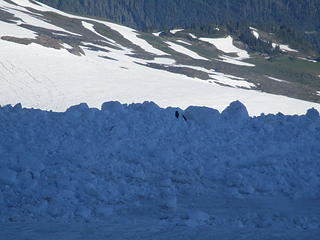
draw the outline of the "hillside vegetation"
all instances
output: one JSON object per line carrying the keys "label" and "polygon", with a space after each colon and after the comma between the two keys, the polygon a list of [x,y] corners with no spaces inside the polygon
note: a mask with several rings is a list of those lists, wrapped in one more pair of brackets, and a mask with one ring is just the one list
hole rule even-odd
{"label": "hillside vegetation", "polygon": [[228,21],[247,21],[261,23],[276,23],[289,25],[304,30],[320,30],[320,2],[316,0],[307,0],[303,1],[297,0],[228,0],[224,1],[212,0],[118,0],[71,0],[67,1],[59,0],[39,0],[42,2],[65,11],[75,12],[79,14],[92,15],[111,19],[117,22],[134,27],[141,28],[153,27],[162,28],[186,25],[190,25],[194,23],[222,23]]}

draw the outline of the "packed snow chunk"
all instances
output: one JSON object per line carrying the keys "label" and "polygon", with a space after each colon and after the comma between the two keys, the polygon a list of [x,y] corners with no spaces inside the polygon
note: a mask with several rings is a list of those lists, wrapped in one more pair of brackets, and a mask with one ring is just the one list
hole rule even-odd
{"label": "packed snow chunk", "polygon": [[192,227],[197,227],[197,226],[205,224],[209,222],[210,216],[205,212],[199,210],[191,209],[188,212],[188,220],[186,222],[187,226]]}
{"label": "packed snow chunk", "polygon": [[222,115],[225,119],[230,120],[245,120],[249,119],[249,115],[247,110],[245,106],[239,101],[234,101],[236,102],[232,102],[222,113]]}
{"label": "packed snow chunk", "polygon": [[81,103],[81,104],[74,106],[71,107],[67,109],[66,113],[69,115],[70,114],[74,116],[75,117],[80,117],[85,111],[89,109],[89,106],[85,103]]}
{"label": "packed snow chunk", "polygon": [[211,108],[205,107],[195,107],[191,106],[193,107],[188,107],[184,112],[186,119],[197,123],[197,124],[210,126],[210,125],[214,124],[215,120],[220,120],[220,115],[219,111],[216,110]]}
{"label": "packed snow chunk", "polygon": [[89,219],[92,213],[91,214],[91,210],[85,207],[82,206],[80,207],[75,211],[75,215],[84,219]]}
{"label": "packed snow chunk", "polygon": [[306,118],[312,120],[320,119],[319,118],[319,113],[316,109],[312,108],[308,110],[306,114]]}
{"label": "packed snow chunk", "polygon": [[4,166],[1,166],[0,169],[0,183],[4,185],[14,185],[16,182],[17,173],[14,171]]}
{"label": "packed snow chunk", "polygon": [[140,111],[144,113],[152,113],[156,114],[160,109],[160,107],[156,104],[153,102],[149,102],[147,101],[141,104],[130,104],[128,107],[128,109],[133,110]]}
{"label": "packed snow chunk", "polygon": [[95,210],[95,215],[97,215],[99,217],[103,218],[108,217],[114,213],[113,207],[111,206],[98,206]]}
{"label": "packed snow chunk", "polygon": [[124,104],[123,106],[120,102],[116,101],[112,101],[110,102],[106,102],[102,104],[101,109],[102,111],[107,112],[117,113],[118,112],[123,112],[124,108]]}

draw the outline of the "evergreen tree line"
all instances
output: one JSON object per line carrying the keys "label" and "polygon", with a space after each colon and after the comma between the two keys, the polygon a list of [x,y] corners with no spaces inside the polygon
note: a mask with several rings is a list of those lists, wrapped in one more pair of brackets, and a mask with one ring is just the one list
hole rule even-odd
{"label": "evergreen tree line", "polygon": [[[282,36],[289,43],[295,38],[301,37],[299,32],[312,31],[316,31],[320,32],[320,0],[215,0],[38,0],[61,10],[78,14],[102,17],[116,22],[142,30],[148,29],[161,30],[177,27],[189,27],[194,24],[224,24],[232,22],[248,22],[255,25],[262,24],[268,28],[277,28],[269,31],[276,32]],[[253,38],[251,34],[247,30],[241,29],[236,30],[234,26],[230,26],[231,30],[240,31],[240,39],[250,43],[253,48],[262,49],[266,49],[270,47],[266,43]],[[308,48],[310,42],[320,50],[320,41],[317,35],[308,36]],[[290,26],[290,28],[277,29],[280,26]]]}
{"label": "evergreen tree line", "polygon": [[189,26],[194,23],[214,23],[219,24],[231,21],[245,21],[259,23],[274,23],[288,25],[305,31],[320,30],[320,0],[222,0],[126,0],[38,0],[59,9],[79,14],[103,17],[119,23],[141,29],[151,27],[160,29],[177,26]]}

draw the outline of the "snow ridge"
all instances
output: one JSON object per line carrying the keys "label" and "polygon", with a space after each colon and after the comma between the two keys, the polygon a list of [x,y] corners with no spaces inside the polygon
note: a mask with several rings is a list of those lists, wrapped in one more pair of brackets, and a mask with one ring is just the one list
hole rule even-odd
{"label": "snow ridge", "polygon": [[[198,194],[247,198],[249,196],[263,197],[270,196],[316,199],[320,197],[320,120],[319,113],[314,109],[310,109],[304,116],[266,115],[250,118],[244,105],[237,101],[233,103],[221,113],[216,110],[204,107],[190,107],[184,111],[172,108],[162,109],[152,102],[140,104],[122,105],[118,102],[108,102],[103,104],[101,110],[88,108],[87,104],[82,104],[69,108],[64,114],[31,109],[23,109],[20,105],[0,107],[0,222],[35,220],[61,220],[65,221],[107,218],[111,215],[128,214],[132,211],[153,213],[160,218],[160,212],[179,209],[181,202],[181,196],[188,197]],[[205,221],[209,221],[209,217],[202,213],[205,217]],[[315,220],[319,223],[320,217]]]}

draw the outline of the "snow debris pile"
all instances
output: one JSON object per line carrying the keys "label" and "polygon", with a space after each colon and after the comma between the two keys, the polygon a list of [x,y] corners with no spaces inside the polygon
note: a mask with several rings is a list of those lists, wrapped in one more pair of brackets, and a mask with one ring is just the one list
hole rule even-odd
{"label": "snow debris pile", "polygon": [[[276,196],[293,199],[312,199],[320,197],[320,119],[317,110],[311,109],[304,116],[266,115],[250,118],[246,109],[240,102],[234,102],[220,114],[217,110],[204,107],[190,107],[184,111],[176,108],[161,109],[156,104],[148,102],[141,104],[122,105],[117,102],[108,102],[103,104],[101,110],[88,108],[86,104],[74,106],[61,113],[22,108],[20,104],[13,106],[0,107],[0,222],[52,219],[67,221],[72,220],[101,219],[112,215],[133,213],[139,211],[159,213],[177,211],[181,203],[181,199],[208,193],[218,196],[239,198],[269,196]],[[187,224],[192,225],[210,221],[208,213],[195,211],[187,214]]]}

